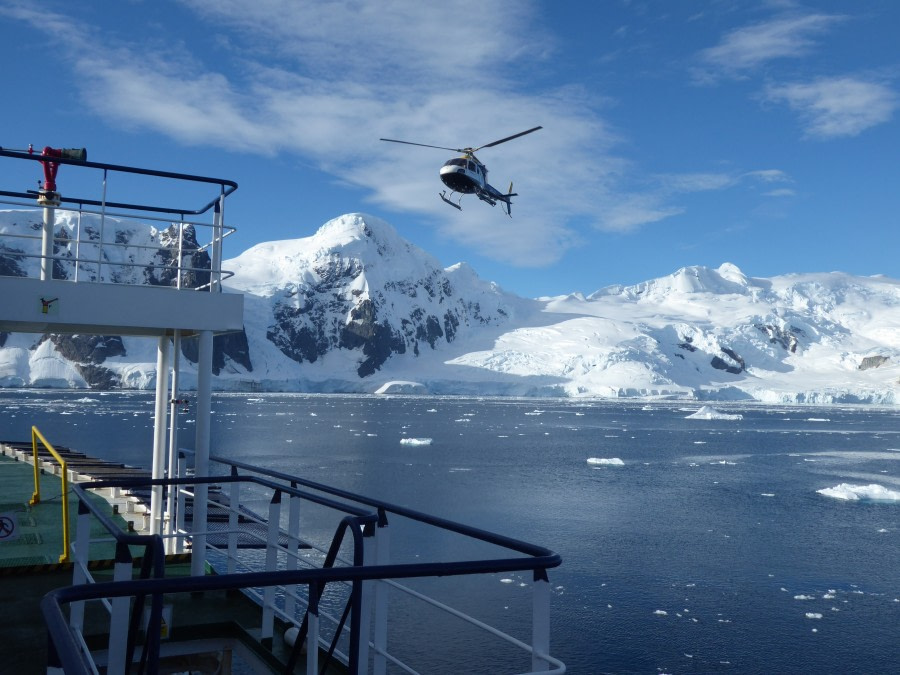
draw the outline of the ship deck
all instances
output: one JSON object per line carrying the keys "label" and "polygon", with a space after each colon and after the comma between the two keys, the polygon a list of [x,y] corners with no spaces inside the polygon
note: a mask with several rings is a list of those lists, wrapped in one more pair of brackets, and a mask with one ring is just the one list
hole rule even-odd
{"label": "ship deck", "polygon": [[[58,562],[65,544],[61,522],[62,478],[47,471],[41,471],[41,501],[30,505],[34,486],[34,468],[30,462],[22,459],[22,449],[31,444],[0,441],[0,519],[0,571],[0,630],[5,637],[0,643],[0,670],[22,675],[47,673],[48,654],[45,621],[39,601],[49,592],[73,584],[73,562]],[[283,640],[284,624],[265,645],[259,638],[261,618],[259,606],[240,591],[206,591],[196,593],[167,595],[165,602],[171,609],[171,629],[165,642],[170,655],[160,660],[160,672],[203,672],[258,671],[261,667],[272,672],[283,672],[290,650]],[[79,471],[83,482],[113,475],[134,476],[148,473],[59,449],[81,459]],[[112,581],[116,547],[113,540],[92,544],[90,568],[97,582]],[[98,607],[85,615],[86,642],[100,650],[109,632],[109,616]],[[168,579],[190,576],[190,553],[166,556],[165,574]],[[113,511],[113,503],[96,494],[95,499],[126,532],[130,529],[129,520]],[[76,530],[77,499],[70,491],[68,497],[71,532]],[[98,522],[91,526],[91,539],[103,539],[105,531]],[[142,561],[139,548],[133,547],[135,575]],[[340,667],[330,666],[328,673],[346,672]],[[305,673],[305,665],[301,662],[293,672]],[[180,651],[178,644],[192,645]]]}

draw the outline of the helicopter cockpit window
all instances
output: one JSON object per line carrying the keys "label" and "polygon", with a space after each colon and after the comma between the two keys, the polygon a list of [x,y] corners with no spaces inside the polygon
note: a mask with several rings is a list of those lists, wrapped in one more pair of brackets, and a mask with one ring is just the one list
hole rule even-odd
{"label": "helicopter cockpit window", "polygon": [[476,172],[476,170],[474,162],[469,161],[468,164],[468,170],[474,172]]}
{"label": "helicopter cockpit window", "polygon": [[457,166],[466,167],[466,160],[462,158],[456,158],[448,160],[445,164],[445,166]]}

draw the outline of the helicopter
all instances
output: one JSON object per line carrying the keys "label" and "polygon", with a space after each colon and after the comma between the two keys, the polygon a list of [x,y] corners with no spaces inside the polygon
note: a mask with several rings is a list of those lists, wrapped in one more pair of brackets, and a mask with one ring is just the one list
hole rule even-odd
{"label": "helicopter", "polygon": [[[511,197],[518,195],[512,191],[512,181],[507,193],[502,193],[487,182],[487,167],[473,154],[477,151],[495,146],[542,129],[542,125],[477,147],[453,148],[385,138],[379,140],[384,141],[446,150],[463,153],[462,157],[450,159],[440,168],[440,179],[450,190],[449,197],[446,190],[438,194],[444,202],[460,210],[462,196],[466,194],[474,194],[481,200],[493,206],[499,201],[505,203],[508,214],[511,218]],[[459,193],[459,199],[452,201],[453,193]]]}

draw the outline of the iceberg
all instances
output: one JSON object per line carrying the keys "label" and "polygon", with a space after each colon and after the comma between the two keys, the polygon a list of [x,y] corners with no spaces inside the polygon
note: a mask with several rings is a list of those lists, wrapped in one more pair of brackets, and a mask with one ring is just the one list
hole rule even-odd
{"label": "iceberg", "polygon": [[594,465],[617,466],[624,466],[624,461],[617,457],[611,458],[597,458],[591,457],[586,460],[588,464]]}
{"label": "iceberg", "polygon": [[817,490],[817,493],[833,498],[848,501],[900,502],[900,491],[891,490],[879,484],[857,485],[843,483],[836,486]]}
{"label": "iceberg", "polygon": [[722,420],[740,420],[744,417],[740,414],[731,414],[722,412],[710,406],[702,406],[699,410],[687,416],[686,419]]}
{"label": "iceberg", "polygon": [[424,446],[432,444],[432,438],[403,438],[399,441],[401,445],[410,446]]}
{"label": "iceberg", "polygon": [[427,387],[422,383],[411,381],[391,381],[384,384],[375,391],[376,394],[385,395],[389,394],[412,395],[428,395]]}

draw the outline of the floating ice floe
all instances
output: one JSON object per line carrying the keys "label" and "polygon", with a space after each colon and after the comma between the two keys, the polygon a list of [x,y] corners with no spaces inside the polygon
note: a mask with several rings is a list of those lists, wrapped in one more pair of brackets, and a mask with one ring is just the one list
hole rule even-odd
{"label": "floating ice floe", "polygon": [[432,444],[432,438],[403,438],[399,441],[401,445],[414,446],[424,446]]}
{"label": "floating ice floe", "polygon": [[660,610],[658,609],[653,612],[654,615],[663,616],[667,616],[668,612],[664,610]]}
{"label": "floating ice floe", "polygon": [[599,458],[591,457],[586,460],[588,464],[594,465],[615,466],[624,466],[624,461],[617,457],[611,458]]}
{"label": "floating ice floe", "polygon": [[900,491],[892,490],[878,484],[862,485],[858,485],[843,483],[833,487],[817,490],[818,493],[828,497],[849,501],[900,502]]}
{"label": "floating ice floe", "polygon": [[710,406],[702,406],[699,410],[687,416],[686,419],[722,420],[740,420],[744,417],[740,414],[731,414],[722,412]]}

